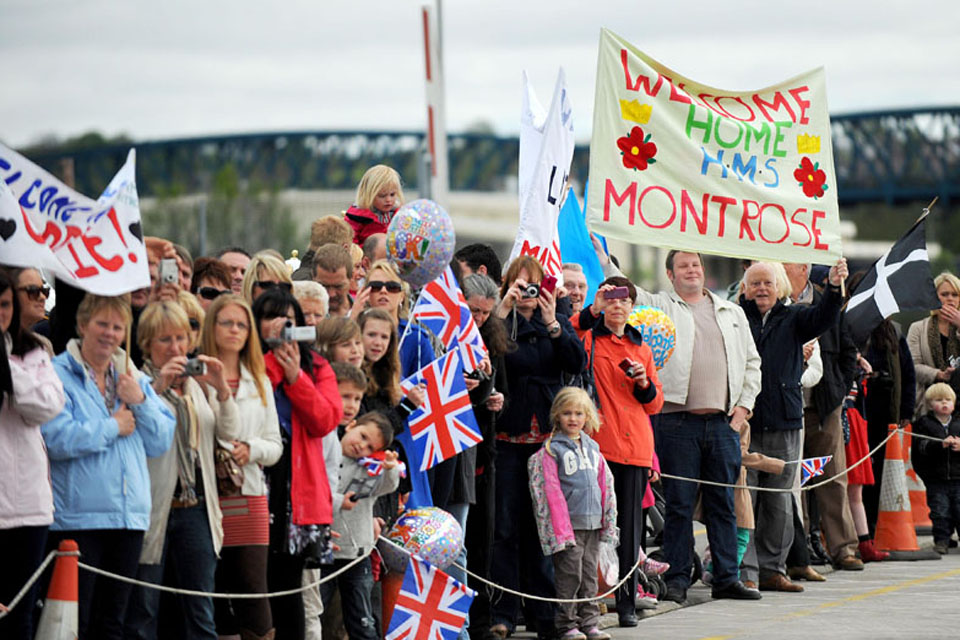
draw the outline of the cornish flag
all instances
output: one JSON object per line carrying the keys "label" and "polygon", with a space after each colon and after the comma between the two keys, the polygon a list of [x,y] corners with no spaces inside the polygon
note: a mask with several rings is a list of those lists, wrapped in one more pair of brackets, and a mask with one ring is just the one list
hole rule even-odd
{"label": "cornish flag", "polygon": [[419,460],[419,470],[424,471],[481,442],[482,436],[471,405],[460,362],[460,350],[453,350],[425,367],[401,383],[402,388],[407,392],[421,382],[425,385],[425,402],[407,419],[414,447],[411,463],[414,467]]}
{"label": "cornish flag", "polygon": [[805,459],[801,460],[801,487],[813,477],[823,475],[825,467],[833,457],[831,456],[818,457]]}
{"label": "cornish flag", "polygon": [[853,292],[846,308],[845,319],[854,341],[857,345],[862,345],[873,330],[886,318],[900,311],[938,309],[940,305],[933,282],[925,241],[925,218],[921,218],[912,228],[891,247],[889,251],[879,258]]}
{"label": "cornish flag", "polygon": [[411,555],[384,640],[454,640],[459,636],[476,593],[428,563]]}
{"label": "cornish flag", "polygon": [[463,294],[449,266],[443,274],[425,286],[412,312],[413,317],[435,334],[443,344],[447,351],[452,351],[456,347],[460,348],[464,370],[472,372],[487,353],[486,349]]}

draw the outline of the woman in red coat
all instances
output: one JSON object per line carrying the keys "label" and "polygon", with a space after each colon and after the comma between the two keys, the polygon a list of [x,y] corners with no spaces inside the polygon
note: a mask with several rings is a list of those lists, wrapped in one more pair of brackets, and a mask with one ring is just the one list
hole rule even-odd
{"label": "woman in red coat", "polygon": [[[282,340],[282,330],[288,326],[302,327],[306,325],[301,308],[291,293],[275,288],[257,297],[253,309],[263,347],[270,350],[264,357],[266,373],[273,387],[284,448],[280,461],[269,470],[271,524],[270,529],[270,557],[268,565],[268,584],[271,592],[299,588],[304,567],[316,568],[320,562],[333,562],[330,547],[330,526],[333,520],[332,496],[324,461],[322,439],[336,428],[342,417],[342,406],[334,373],[327,360],[310,349],[313,339],[299,343]],[[271,599],[271,607],[278,638],[301,639],[305,636],[303,601],[300,594]]]}
{"label": "woman in red coat", "polygon": [[[594,302],[572,318],[572,324],[583,341],[587,355],[588,367],[592,372],[601,424],[600,430],[593,436],[614,476],[614,487],[619,507],[617,524],[620,530],[620,544],[618,551],[621,579],[629,572],[637,561],[642,529],[642,502],[653,461],[654,441],[650,415],[659,412],[663,404],[663,396],[651,350],[644,342],[639,331],[626,323],[636,300],[636,288],[624,277],[612,277],[604,281],[598,289]],[[635,573],[615,595],[620,626],[628,627],[637,625],[636,610],[637,579]]]}

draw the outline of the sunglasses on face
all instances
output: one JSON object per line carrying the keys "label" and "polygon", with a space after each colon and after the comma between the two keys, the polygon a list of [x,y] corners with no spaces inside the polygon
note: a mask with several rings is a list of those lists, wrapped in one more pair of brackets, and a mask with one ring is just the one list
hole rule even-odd
{"label": "sunglasses on face", "polygon": [[45,297],[49,297],[50,290],[50,286],[44,286],[30,285],[28,286],[19,287],[18,290],[26,293],[27,297],[32,300],[38,300],[41,294]]}
{"label": "sunglasses on face", "polygon": [[399,293],[402,289],[402,285],[400,282],[392,281],[372,281],[367,283],[367,285],[373,293],[385,288],[388,293]]}
{"label": "sunglasses on face", "polygon": [[200,324],[199,320],[195,318],[190,318],[189,321],[189,325],[192,331],[197,331],[199,330],[201,325]]}
{"label": "sunglasses on face", "polygon": [[287,292],[292,292],[292,284],[287,282],[261,281],[256,281],[255,284],[259,287],[264,290],[269,290],[278,287],[283,290]]}
{"label": "sunglasses on face", "polygon": [[213,300],[222,295],[232,293],[231,289],[222,290],[209,286],[199,287],[197,294],[206,300]]}

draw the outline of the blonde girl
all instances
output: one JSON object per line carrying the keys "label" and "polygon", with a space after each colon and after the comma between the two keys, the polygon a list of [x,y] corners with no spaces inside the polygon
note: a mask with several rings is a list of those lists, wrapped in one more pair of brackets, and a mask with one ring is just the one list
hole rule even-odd
{"label": "blonde girl", "polygon": [[346,211],[345,220],[354,230],[353,243],[361,246],[369,236],[378,233],[386,233],[389,224],[398,209],[403,203],[404,199],[400,177],[397,171],[385,165],[377,165],[367,170],[358,184],[355,204]]}
{"label": "blonde girl", "polygon": [[[552,556],[557,598],[575,599],[595,597],[598,589],[597,568],[601,541],[617,545],[616,506],[613,477],[596,443],[589,435],[599,428],[598,413],[588,394],[580,388],[564,387],[555,397],[549,413],[552,430],[541,449],[529,459],[528,468],[539,537],[544,554]],[[562,640],[609,640],[610,635],[599,629],[600,611],[596,600],[582,603],[559,605],[555,619],[556,635]]]}

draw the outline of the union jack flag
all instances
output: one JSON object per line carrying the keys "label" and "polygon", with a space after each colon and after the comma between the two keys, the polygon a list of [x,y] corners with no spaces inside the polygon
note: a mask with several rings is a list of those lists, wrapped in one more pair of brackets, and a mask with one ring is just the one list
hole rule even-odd
{"label": "union jack flag", "polygon": [[801,460],[801,485],[802,487],[810,478],[824,474],[825,466],[832,458],[832,456],[825,456],[806,459]]}
{"label": "union jack flag", "polygon": [[486,355],[487,351],[463,294],[456,281],[452,270],[449,266],[444,273],[424,287],[412,312],[412,316],[433,332],[448,351],[453,350],[458,344],[461,351],[463,367],[472,372]]}
{"label": "union jack flag", "polygon": [[458,637],[476,593],[428,563],[411,555],[384,640],[454,640]]}
{"label": "union jack flag", "polygon": [[[375,477],[381,475],[384,465],[384,451],[374,452],[371,456],[365,456],[358,459],[358,462],[363,466],[370,477]],[[396,463],[399,474],[401,478],[406,478],[406,464],[398,460]]]}
{"label": "union jack flag", "polygon": [[460,350],[453,350],[400,383],[406,393],[419,383],[425,384],[425,402],[409,416],[408,423],[415,450],[409,459],[420,461],[420,470],[424,471],[481,442],[482,436],[472,409],[460,362]]}

